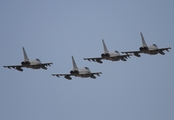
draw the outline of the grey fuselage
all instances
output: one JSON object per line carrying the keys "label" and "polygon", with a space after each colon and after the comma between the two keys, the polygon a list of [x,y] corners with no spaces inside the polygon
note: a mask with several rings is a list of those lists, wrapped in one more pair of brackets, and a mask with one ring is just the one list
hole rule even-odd
{"label": "grey fuselage", "polygon": [[34,59],[36,60],[25,60],[21,62],[21,64],[22,66],[27,68],[38,69],[42,68],[43,69],[48,69],[46,67],[42,65],[41,61],[38,59]]}
{"label": "grey fuselage", "polygon": [[91,72],[88,67],[83,67],[85,68],[78,69],[74,69],[70,71],[70,74],[76,77],[77,77],[88,78],[86,77],[97,78],[95,76],[91,74]]}
{"label": "grey fuselage", "polygon": [[[159,53],[158,49],[157,45],[155,44],[154,44],[147,46],[143,46],[139,48],[140,52],[147,54],[154,55],[158,54]],[[163,54],[163,52],[162,52],[159,54]],[[153,51],[152,52],[152,50],[153,50]],[[156,50],[156,51],[155,52],[155,50]]]}
{"label": "grey fuselage", "polygon": [[113,51],[115,52],[106,52],[101,54],[101,57],[107,60],[116,61],[122,60],[120,56],[120,53],[117,51]]}

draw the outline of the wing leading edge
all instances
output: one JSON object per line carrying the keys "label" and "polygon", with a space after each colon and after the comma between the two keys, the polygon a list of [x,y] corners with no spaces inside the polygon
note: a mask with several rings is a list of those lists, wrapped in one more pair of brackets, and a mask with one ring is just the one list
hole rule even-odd
{"label": "wing leading edge", "polygon": [[141,51],[130,51],[126,52],[120,52],[123,54],[127,54],[125,55],[132,54],[132,52],[135,56],[140,57],[139,53],[141,53]]}
{"label": "wing leading edge", "polygon": [[100,61],[104,58],[98,57],[95,58],[84,58],[82,59],[87,60],[91,62],[91,60],[95,62],[97,62],[101,64],[102,63],[104,62]]}
{"label": "wing leading edge", "polygon": [[21,65],[14,65],[10,66],[2,66],[5,68],[9,68],[9,69],[13,68],[14,69],[22,72],[23,71],[22,67],[24,66]]}

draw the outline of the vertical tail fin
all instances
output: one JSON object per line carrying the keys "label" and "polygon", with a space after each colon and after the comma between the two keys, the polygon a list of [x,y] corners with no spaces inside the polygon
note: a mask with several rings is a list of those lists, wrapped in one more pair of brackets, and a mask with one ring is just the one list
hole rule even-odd
{"label": "vertical tail fin", "polygon": [[104,53],[108,53],[109,52],[103,39],[102,40],[104,51]]}
{"label": "vertical tail fin", "polygon": [[23,51],[24,59],[24,61],[28,61],[29,59],[24,48],[25,47],[22,47]]}
{"label": "vertical tail fin", "polygon": [[142,32],[139,34],[141,34],[142,44],[142,46],[147,46],[147,45],[143,36]]}
{"label": "vertical tail fin", "polygon": [[72,58],[73,69],[78,69],[77,65],[76,65],[73,55]]}

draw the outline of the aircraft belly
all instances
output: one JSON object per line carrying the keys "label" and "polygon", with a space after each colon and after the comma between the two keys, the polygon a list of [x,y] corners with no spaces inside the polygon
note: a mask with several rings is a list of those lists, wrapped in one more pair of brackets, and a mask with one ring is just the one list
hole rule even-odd
{"label": "aircraft belly", "polygon": [[117,61],[121,60],[117,57],[112,57],[114,58],[108,57],[110,58],[106,58],[106,60]]}
{"label": "aircraft belly", "polygon": [[32,66],[32,64],[27,67],[29,68],[36,69],[40,69],[41,67],[41,65],[39,64],[35,65],[34,63]]}
{"label": "aircraft belly", "polygon": [[76,76],[80,77],[85,78],[86,78],[90,76],[89,74],[80,74]]}
{"label": "aircraft belly", "polygon": [[154,50],[153,51],[149,51],[145,52],[147,54],[154,55],[158,54],[158,51]]}
{"label": "aircraft belly", "polygon": [[117,58],[113,58],[112,61],[119,61],[121,59]]}
{"label": "aircraft belly", "polygon": [[157,53],[150,53],[150,55],[155,55],[159,53]]}
{"label": "aircraft belly", "polygon": [[29,66],[28,68],[36,69],[40,69],[42,67],[36,66]]}

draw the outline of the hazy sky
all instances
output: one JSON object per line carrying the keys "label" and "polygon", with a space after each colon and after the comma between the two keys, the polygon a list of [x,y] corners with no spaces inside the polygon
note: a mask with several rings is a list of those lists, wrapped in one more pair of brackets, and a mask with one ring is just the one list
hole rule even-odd
{"label": "hazy sky", "polygon": [[[0,53],[1,59],[0,66],[0,119],[5,120],[92,120],[174,120],[174,114],[174,56],[173,52],[174,44],[173,40],[174,28],[174,1],[170,0],[134,0],[130,1],[116,0],[90,0],[86,1],[82,0],[32,0],[28,1],[18,0],[0,0]],[[117,62],[106,61],[102,64],[92,62],[84,61],[83,57],[95,57],[100,56],[103,51],[102,39],[104,39],[109,51],[119,50],[120,51],[138,50],[141,45],[141,41],[140,32],[142,32],[147,44],[156,44],[160,47],[171,47],[172,49],[164,55],[157,55],[153,56],[147,55],[143,55],[139,58],[133,56],[126,62],[121,61]],[[83,78],[72,77],[71,81],[62,78],[53,77],[51,73],[68,73],[72,68],[71,56],[73,55],[79,68],[87,66],[91,71],[96,72],[101,71],[103,74],[95,80],[90,78]],[[23,72],[3,68],[3,65],[15,65],[20,64],[23,59],[22,48],[24,46],[28,56],[31,59],[39,58],[43,62],[53,62],[53,65],[46,70],[42,69],[38,70],[26,69],[25,67]]]}

